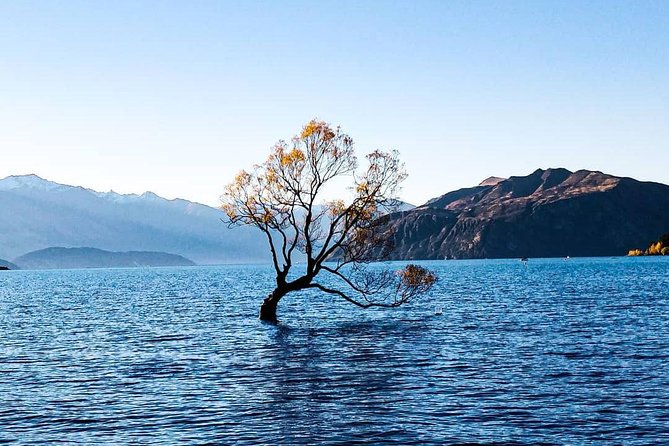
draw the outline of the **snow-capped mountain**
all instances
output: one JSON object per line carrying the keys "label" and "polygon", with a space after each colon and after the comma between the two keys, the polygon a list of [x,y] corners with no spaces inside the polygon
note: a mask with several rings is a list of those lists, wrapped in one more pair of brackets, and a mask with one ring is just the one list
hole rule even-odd
{"label": "snow-capped mountain", "polygon": [[1,180],[0,181],[0,191],[8,191],[18,189],[26,189],[47,191],[61,188],[66,186],[54,182],[48,181],[34,174],[28,175],[17,175],[9,176]]}
{"label": "snow-capped mountain", "polygon": [[31,251],[51,247],[89,247],[115,251],[141,250],[166,252],[185,256],[199,263],[213,263],[267,260],[267,249],[263,238],[251,228],[228,228],[221,220],[223,213],[218,209],[181,199],[167,200],[151,192],[124,195],[113,192],[99,192],[89,189],[55,183],[33,175],[9,176],[0,181],[0,258],[12,259]]}

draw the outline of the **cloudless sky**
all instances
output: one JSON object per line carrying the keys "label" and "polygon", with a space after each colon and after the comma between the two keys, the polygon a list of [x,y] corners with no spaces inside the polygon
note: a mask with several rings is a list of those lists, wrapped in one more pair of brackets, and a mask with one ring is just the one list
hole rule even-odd
{"label": "cloudless sky", "polygon": [[54,181],[126,193],[150,190],[169,198],[180,197],[215,205],[224,186],[239,170],[264,160],[275,140],[291,138],[312,116],[339,125],[355,139],[359,155],[377,148],[400,150],[410,175],[404,185],[403,198],[416,204],[456,188],[470,186],[489,176],[525,175],[540,167],[585,168],[669,184],[669,1],[660,1],[286,1],[36,1],[0,0],[0,176],[34,173]]}

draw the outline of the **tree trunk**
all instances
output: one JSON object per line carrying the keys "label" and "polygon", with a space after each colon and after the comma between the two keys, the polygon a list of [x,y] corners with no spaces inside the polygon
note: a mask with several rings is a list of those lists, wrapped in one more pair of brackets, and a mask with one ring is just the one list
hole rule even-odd
{"label": "tree trunk", "polygon": [[278,322],[276,313],[278,304],[280,300],[285,294],[285,292],[282,292],[276,289],[266,297],[261,305],[259,315],[259,319],[265,322],[275,324]]}

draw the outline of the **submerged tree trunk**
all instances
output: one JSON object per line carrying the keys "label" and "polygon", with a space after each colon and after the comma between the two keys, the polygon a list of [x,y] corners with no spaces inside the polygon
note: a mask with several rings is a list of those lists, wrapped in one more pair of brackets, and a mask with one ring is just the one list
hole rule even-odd
{"label": "submerged tree trunk", "polygon": [[278,304],[280,300],[286,293],[276,289],[266,297],[261,305],[259,315],[259,319],[265,322],[276,324],[278,322],[276,313]]}

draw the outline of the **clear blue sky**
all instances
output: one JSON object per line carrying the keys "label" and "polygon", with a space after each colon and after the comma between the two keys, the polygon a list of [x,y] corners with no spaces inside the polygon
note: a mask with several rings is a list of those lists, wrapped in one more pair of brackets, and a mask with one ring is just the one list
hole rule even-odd
{"label": "clear blue sky", "polygon": [[669,1],[336,1],[281,2],[239,1],[0,1],[0,176],[33,172],[56,181],[121,192],[153,191],[169,198],[181,197],[216,205],[219,194],[235,172],[263,160],[274,141],[292,136],[310,118],[317,117],[342,126],[355,140],[360,154],[376,148],[399,149],[411,174],[404,187],[403,198],[417,204],[452,189],[472,185],[489,176],[524,175],[539,167],[587,168],[669,184]]}

